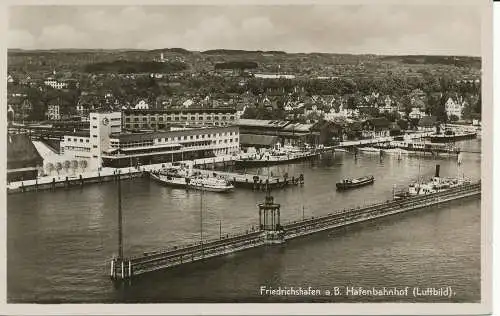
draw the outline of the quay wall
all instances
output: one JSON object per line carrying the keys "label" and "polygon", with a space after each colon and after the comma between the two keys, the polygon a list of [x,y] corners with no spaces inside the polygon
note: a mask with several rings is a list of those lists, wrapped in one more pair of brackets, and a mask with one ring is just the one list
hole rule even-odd
{"label": "quay wall", "polygon": [[[143,165],[137,168],[133,167],[117,168],[111,168],[105,167],[98,171],[93,171],[83,172],[79,174],[65,174],[40,177],[34,180],[30,180],[11,182],[7,184],[7,194],[30,192],[42,190],[52,190],[66,188],[111,181],[115,181],[116,174],[120,173],[120,179],[124,180],[143,176],[149,171],[158,170],[166,166],[171,166],[173,163],[158,163],[160,164]],[[236,158],[232,156],[219,156],[219,157],[199,159],[192,161],[195,166],[201,166],[210,163],[216,166],[227,166],[234,162]],[[188,161],[183,161],[180,163],[185,163]]]}

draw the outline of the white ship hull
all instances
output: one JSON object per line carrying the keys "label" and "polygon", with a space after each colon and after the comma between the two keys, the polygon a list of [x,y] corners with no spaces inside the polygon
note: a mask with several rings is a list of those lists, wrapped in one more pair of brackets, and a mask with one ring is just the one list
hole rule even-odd
{"label": "white ship hull", "polygon": [[202,185],[204,186],[198,185],[194,185],[190,184],[186,186],[191,189],[195,189],[204,191],[217,192],[229,192],[233,190],[235,188],[232,186],[214,186]]}

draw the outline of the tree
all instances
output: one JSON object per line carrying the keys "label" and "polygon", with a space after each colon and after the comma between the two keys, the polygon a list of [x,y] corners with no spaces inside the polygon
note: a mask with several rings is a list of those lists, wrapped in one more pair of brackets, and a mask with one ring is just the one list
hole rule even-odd
{"label": "tree", "polygon": [[48,175],[50,175],[55,168],[53,163],[47,163],[45,166],[45,170],[46,170]]}
{"label": "tree", "polygon": [[67,174],[71,166],[71,162],[69,160],[65,160],[67,161],[64,161],[63,166],[66,172]]}
{"label": "tree", "polygon": [[63,166],[61,162],[57,162],[55,166],[55,168],[59,176],[60,171],[62,170]]}
{"label": "tree", "polygon": [[408,121],[400,119],[397,122],[397,123],[402,130],[407,130],[409,126],[409,125]]}
{"label": "tree", "polygon": [[449,120],[452,122],[458,121],[459,119],[459,117],[455,115],[450,115]]}
{"label": "tree", "polygon": [[82,172],[85,170],[88,164],[86,160],[80,160],[79,163],[79,165],[82,170]]}
{"label": "tree", "polygon": [[479,96],[474,108],[474,112],[480,115],[482,111],[482,107],[481,94],[479,94]]}
{"label": "tree", "polygon": [[245,110],[245,111],[241,117],[241,118],[246,119],[255,119],[257,116],[257,109],[254,107],[247,107]]}
{"label": "tree", "polygon": [[73,173],[75,174],[77,169],[78,169],[78,165],[79,165],[77,160],[72,160],[71,163],[71,168],[73,169]]}
{"label": "tree", "polygon": [[385,112],[383,115],[385,118],[391,122],[395,122],[397,120],[401,118],[399,113],[397,112]]}

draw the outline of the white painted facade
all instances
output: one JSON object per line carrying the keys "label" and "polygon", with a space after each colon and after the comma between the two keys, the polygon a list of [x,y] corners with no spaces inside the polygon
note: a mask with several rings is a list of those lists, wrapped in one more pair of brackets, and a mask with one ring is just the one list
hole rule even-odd
{"label": "white painted facade", "polygon": [[91,156],[91,149],[90,138],[85,136],[71,135],[65,135],[63,140],[60,145],[61,150],[61,154],[69,157],[78,160],[84,159],[90,162]]}
{"label": "white painted facade", "polygon": [[102,165],[102,153],[110,149],[111,147],[110,135],[113,133],[120,133],[122,129],[121,126],[121,112],[107,112],[103,113],[90,113],[90,142],[91,146],[92,162],[95,167],[100,168]]}
{"label": "white painted facade", "polygon": [[342,119],[358,117],[359,115],[359,110],[357,109],[347,109],[340,105],[339,110],[340,111],[337,111],[333,108],[330,109],[330,111],[325,113],[324,118],[325,120],[329,121],[333,121],[338,118],[344,118]]}
{"label": "white painted facade", "polygon": [[409,113],[408,117],[411,119],[419,119],[426,115],[425,112],[420,111],[420,108],[418,107],[413,107],[411,112]]}
{"label": "white painted facade", "polygon": [[295,75],[283,74],[254,74],[255,79],[256,78],[269,79],[295,79]]}
{"label": "white painted facade", "polygon": [[67,83],[63,82],[50,78],[48,80],[47,78],[44,82],[45,85],[50,86],[55,89],[62,89],[67,87],[68,86]]}
{"label": "white painted facade", "polygon": [[445,105],[445,110],[448,117],[449,118],[453,115],[458,117],[458,119],[462,119],[462,112],[465,106],[465,103],[461,97],[456,100],[455,100],[450,97],[446,102]]}
{"label": "white painted facade", "polygon": [[135,109],[147,109],[145,110],[149,109],[149,105],[143,100],[142,100],[136,104],[134,108]]}
{"label": "white painted facade", "polygon": [[47,112],[46,110],[46,115],[47,119],[52,120],[59,120],[60,118],[60,106],[58,105],[48,105]]}

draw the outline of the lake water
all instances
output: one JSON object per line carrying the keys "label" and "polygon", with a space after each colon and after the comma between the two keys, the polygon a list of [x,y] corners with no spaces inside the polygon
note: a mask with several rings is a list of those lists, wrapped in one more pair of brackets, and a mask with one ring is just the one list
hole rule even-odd
{"label": "lake water", "polygon": [[[388,301],[411,302],[480,302],[480,239],[481,201],[477,198],[467,199],[298,239],[281,246],[256,249],[142,276],[129,284],[115,286],[108,277],[108,261],[117,251],[117,189],[115,183],[103,183],[73,189],[8,195],[7,295],[9,302],[219,302],[355,302]],[[457,167],[456,159],[404,157],[400,161],[394,156],[360,154],[356,160],[348,153],[337,153],[316,161],[263,169],[258,172],[305,174],[305,185],[272,192],[276,202],[281,204],[282,223],[312,216],[326,214],[334,210],[391,199],[394,184],[401,188],[420,177],[426,179],[433,176],[436,164],[440,164],[442,176],[464,175],[473,179],[480,179],[480,154],[464,153],[462,166]],[[198,241],[200,237],[200,192],[163,187],[145,178],[122,181],[125,256]],[[218,238],[220,226],[223,233],[240,232],[258,224],[258,203],[263,201],[265,193],[241,189],[228,194],[204,193],[202,202],[204,238]],[[302,296],[269,296],[260,294],[261,285],[269,288],[288,287],[310,287],[323,290],[337,286],[374,287],[451,287],[456,294],[451,298],[444,297]],[[345,192],[335,191],[335,183],[344,177],[357,177],[373,174],[376,180],[373,185]],[[480,141],[473,140],[459,143],[461,147],[480,151]]]}

